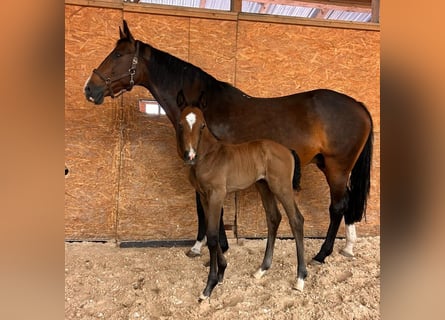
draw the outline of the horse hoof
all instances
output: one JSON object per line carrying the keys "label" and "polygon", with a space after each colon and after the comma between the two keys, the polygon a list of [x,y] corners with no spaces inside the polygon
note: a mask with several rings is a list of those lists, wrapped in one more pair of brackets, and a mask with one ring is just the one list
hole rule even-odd
{"label": "horse hoof", "polygon": [[309,262],[309,265],[315,266],[319,266],[323,264],[323,263],[317,260],[313,259]]}
{"label": "horse hoof", "polygon": [[294,289],[298,290],[298,291],[302,292],[304,288],[304,280],[300,278],[298,278],[297,281],[296,286],[295,284]]}
{"label": "horse hoof", "polygon": [[186,256],[190,257],[188,258],[193,258],[201,256],[201,253],[193,251],[194,250],[190,250],[186,253]]}
{"label": "horse hoof", "polygon": [[257,279],[261,279],[263,277],[267,270],[262,270],[261,268],[259,269],[255,272],[253,276]]}
{"label": "horse hoof", "polygon": [[340,250],[340,254],[341,254],[346,257],[351,258],[353,258],[355,256],[353,252],[345,249],[341,249],[343,250]]}
{"label": "horse hoof", "polygon": [[210,298],[208,297],[210,296],[205,296],[202,292],[198,299],[198,302],[202,302]]}

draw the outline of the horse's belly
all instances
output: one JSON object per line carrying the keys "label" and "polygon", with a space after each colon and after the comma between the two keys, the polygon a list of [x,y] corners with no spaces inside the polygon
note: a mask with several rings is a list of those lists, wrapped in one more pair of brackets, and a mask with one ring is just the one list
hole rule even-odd
{"label": "horse's belly", "polygon": [[227,182],[227,193],[231,192],[240,191],[246,189],[255,183],[255,182],[260,179],[248,177],[250,178],[246,178],[238,177],[234,179],[228,179]]}

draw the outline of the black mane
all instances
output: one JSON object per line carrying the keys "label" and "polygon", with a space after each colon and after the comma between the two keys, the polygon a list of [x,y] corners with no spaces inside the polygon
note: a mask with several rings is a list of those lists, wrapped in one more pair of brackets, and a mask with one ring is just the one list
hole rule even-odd
{"label": "black mane", "polygon": [[209,92],[225,90],[230,88],[238,90],[229,83],[220,81],[200,68],[188,62],[182,60],[166,52],[146,44],[144,44],[150,47],[150,61],[148,65],[150,76],[156,79],[156,83],[162,87],[173,87],[182,88],[186,85],[191,84],[200,84],[203,91]]}

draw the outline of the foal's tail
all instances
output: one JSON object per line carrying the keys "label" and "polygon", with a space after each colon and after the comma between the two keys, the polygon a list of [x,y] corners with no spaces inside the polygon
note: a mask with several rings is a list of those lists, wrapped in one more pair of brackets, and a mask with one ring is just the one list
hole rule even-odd
{"label": "foal's tail", "polygon": [[301,174],[301,167],[300,160],[298,155],[295,150],[290,150],[294,158],[294,168],[292,182],[293,189],[297,191],[301,190],[300,184]]}
{"label": "foal's tail", "polygon": [[349,196],[347,209],[344,215],[346,224],[350,224],[361,221],[361,220],[364,215],[366,220],[366,213],[367,200],[370,189],[370,173],[372,160],[373,146],[373,126],[372,119],[366,107],[362,104],[363,108],[367,111],[371,122],[371,129],[364,147],[359,157],[352,170],[349,181],[348,190],[348,196]]}

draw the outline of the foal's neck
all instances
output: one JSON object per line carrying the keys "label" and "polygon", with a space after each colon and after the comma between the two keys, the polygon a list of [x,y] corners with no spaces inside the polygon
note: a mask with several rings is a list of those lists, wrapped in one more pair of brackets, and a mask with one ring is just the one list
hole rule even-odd
{"label": "foal's neck", "polygon": [[203,129],[202,134],[198,148],[198,155],[199,153],[201,159],[205,158],[205,156],[211,152],[215,151],[220,145],[220,143],[216,138],[209,130],[207,126]]}

